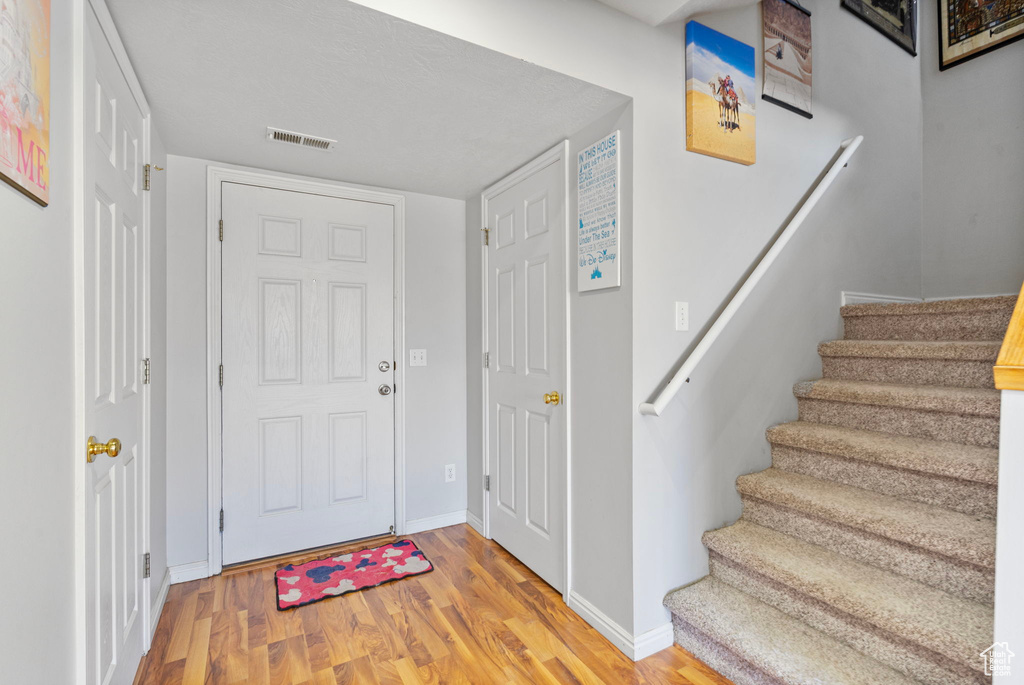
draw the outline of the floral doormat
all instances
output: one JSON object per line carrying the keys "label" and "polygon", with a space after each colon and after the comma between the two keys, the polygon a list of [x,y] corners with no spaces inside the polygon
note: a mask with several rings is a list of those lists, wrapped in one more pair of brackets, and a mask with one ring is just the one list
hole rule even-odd
{"label": "floral doormat", "polygon": [[408,540],[402,540],[390,544],[295,565],[290,564],[276,571],[275,575],[278,595],[278,610],[284,610],[313,603],[322,600],[432,571],[432,565],[414,543]]}

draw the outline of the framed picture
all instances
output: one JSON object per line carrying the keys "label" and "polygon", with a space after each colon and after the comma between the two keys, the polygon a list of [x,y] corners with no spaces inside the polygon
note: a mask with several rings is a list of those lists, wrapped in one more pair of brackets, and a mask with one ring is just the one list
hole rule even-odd
{"label": "framed picture", "polygon": [[1024,0],[938,0],[940,55],[940,70],[944,70],[962,62],[1008,44],[1024,37]]}
{"label": "framed picture", "polygon": [[45,207],[49,198],[50,31],[50,0],[3,0],[0,4],[0,178]]}
{"label": "framed picture", "polygon": [[[842,5],[857,15],[912,55],[916,56],[917,30],[917,0],[842,0]],[[974,0],[963,0],[969,2]]]}
{"label": "framed picture", "polygon": [[686,24],[686,149],[746,165],[754,164],[756,155],[755,128],[756,79],[755,74],[755,52],[753,47],[711,29],[695,21]]}
{"label": "framed picture", "polygon": [[763,39],[764,61],[762,98],[808,118],[812,118],[811,107],[812,65],[811,52],[811,13],[793,0],[763,0]]}

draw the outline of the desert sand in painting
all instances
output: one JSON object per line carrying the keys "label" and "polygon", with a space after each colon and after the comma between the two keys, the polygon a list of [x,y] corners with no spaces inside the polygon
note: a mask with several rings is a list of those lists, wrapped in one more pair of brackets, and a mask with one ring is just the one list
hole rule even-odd
{"label": "desert sand in painting", "polygon": [[687,104],[687,149],[718,157],[743,164],[753,164],[755,160],[755,116],[741,110],[739,130],[728,132],[718,126],[719,116],[719,104],[715,99],[704,93],[689,89],[686,94]]}

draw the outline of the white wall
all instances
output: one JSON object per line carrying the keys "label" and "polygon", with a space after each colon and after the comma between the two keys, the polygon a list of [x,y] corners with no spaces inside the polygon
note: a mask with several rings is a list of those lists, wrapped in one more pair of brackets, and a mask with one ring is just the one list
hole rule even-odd
{"label": "white wall", "polygon": [[1024,41],[1017,42],[940,72],[938,67],[937,18],[934,6],[921,5],[921,63],[924,129],[923,177],[924,206],[924,295],[929,298],[986,294],[1018,293],[1024,278],[1024,150],[1024,92],[1019,83],[1024,71]]}
{"label": "white wall", "polygon": [[[0,271],[0,428],[0,439],[7,448],[3,460],[5,489],[0,501],[0,547],[3,551],[0,586],[7,588],[0,616],[0,660],[4,682],[33,684],[72,683],[75,671],[74,488],[75,460],[83,455],[74,447],[73,184],[72,1],[53,0],[51,6],[50,205],[43,208],[0,181],[0,228],[4,243],[4,266]],[[61,563],[60,579],[27,588],[26,564]]]}
{"label": "white wall", "polygon": [[[1024,586],[1021,581],[1024,576],[1024,547],[1021,543],[1021,525],[1024,520],[1024,499],[1020,495],[1019,488],[1024,482],[1024,391],[1002,391],[999,478],[1000,484],[997,515],[996,566],[995,641],[1007,642],[1011,649],[1018,649],[1013,646],[1024,644]],[[1020,674],[1022,659],[1019,655],[1012,669]],[[997,678],[1000,683],[1022,682],[1018,679]]]}
{"label": "white wall", "polygon": [[[706,573],[706,553],[700,543],[701,531],[735,520],[740,510],[734,477],[769,465],[764,427],[795,416],[792,382],[820,373],[814,344],[839,333],[839,292],[845,288],[919,297],[921,285],[921,144],[919,63],[835,2],[813,7],[815,40],[814,120],[758,101],[758,162],[750,168],[684,151],[684,24],[652,28],[590,0],[500,2],[496,0],[437,0],[428,6],[413,0],[359,0],[366,5],[633,97],[633,198],[632,385],[621,409],[633,424],[633,441],[616,462],[632,470],[630,479],[611,469],[600,484],[632,503],[631,537],[611,537],[603,547],[608,556],[632,555],[634,568],[613,583],[596,584],[587,599],[634,636],[666,624],[663,594]],[[768,241],[836,152],[840,140],[861,133],[867,139],[850,166],[688,386],[661,419],[640,418],[634,411],[666,378]],[[760,46],[760,8],[753,6],[701,20],[748,43]],[[673,301],[690,302],[691,332],[672,330]],[[574,520],[574,535],[600,538],[605,520]],[[615,309],[615,294],[598,292],[588,304],[596,312]],[[592,360],[616,371],[629,361],[610,357]],[[576,565],[573,583],[582,584],[582,575],[602,571]],[[600,435],[600,420],[573,427]],[[574,339],[598,332],[581,322]],[[623,596],[634,595],[631,610],[624,613]],[[591,455],[575,450],[576,466]]]}
{"label": "white wall", "polygon": [[[465,398],[466,376],[465,205],[463,201],[406,192],[406,348],[427,348],[428,367],[405,368],[406,420],[406,459],[407,521],[466,510],[466,433]],[[168,283],[168,437],[167,483],[168,556],[171,567],[207,559],[206,313],[206,168],[216,162],[172,155],[168,157]],[[457,482],[444,483],[444,465],[456,463]]]}

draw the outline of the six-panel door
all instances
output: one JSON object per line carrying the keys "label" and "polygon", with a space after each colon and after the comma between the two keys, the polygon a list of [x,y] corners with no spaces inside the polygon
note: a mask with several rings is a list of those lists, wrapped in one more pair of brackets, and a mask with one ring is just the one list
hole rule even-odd
{"label": "six-panel door", "polygon": [[491,477],[489,512],[491,536],[557,590],[563,587],[565,468],[564,442],[566,414],[563,406],[544,404],[545,393],[564,392],[565,312],[564,227],[564,166],[559,160],[535,172],[488,202],[488,338],[491,362],[488,371],[489,473]]}
{"label": "six-panel door", "polygon": [[[388,532],[394,521],[394,372],[394,209],[388,205],[224,182],[222,191],[223,241],[223,440],[224,564],[229,564]],[[388,362],[388,371],[379,370],[381,361]]]}

